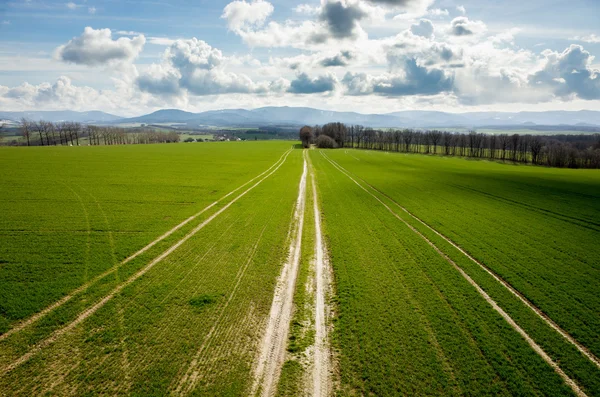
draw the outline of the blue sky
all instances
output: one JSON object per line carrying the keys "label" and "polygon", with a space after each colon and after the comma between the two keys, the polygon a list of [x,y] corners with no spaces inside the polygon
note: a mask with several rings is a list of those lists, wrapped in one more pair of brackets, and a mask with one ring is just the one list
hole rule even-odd
{"label": "blue sky", "polygon": [[0,110],[58,109],[99,110],[130,116],[162,108],[179,108],[194,111],[222,108],[253,108],[268,105],[310,106],[324,109],[349,110],[373,113],[412,109],[433,109],[445,111],[583,109],[600,110],[600,57],[600,9],[598,0],[547,1],[389,0],[339,0],[295,1],[285,0],[187,1],[11,0],[0,3]]}

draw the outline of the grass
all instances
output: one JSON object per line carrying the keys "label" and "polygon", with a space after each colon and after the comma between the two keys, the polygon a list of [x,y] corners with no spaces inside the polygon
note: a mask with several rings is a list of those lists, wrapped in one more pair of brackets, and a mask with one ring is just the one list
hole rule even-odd
{"label": "grass", "polygon": [[[0,379],[0,391],[11,394],[63,394],[70,390],[76,394],[123,393],[138,395],[162,395],[182,384],[195,395],[243,394],[248,386],[252,362],[262,326],[271,304],[271,293],[255,294],[256,290],[272,291],[285,252],[286,235],[297,190],[297,186],[286,182],[299,179],[301,156],[299,151],[293,153],[282,168],[195,235],[136,282],[129,285],[92,316],[37,354],[29,361]],[[147,258],[140,259],[118,271],[112,280],[106,280],[106,287],[99,286],[68,304],[71,311],[57,311],[52,319],[58,323],[70,321],[70,313],[88,308],[111,287],[126,280]],[[2,342],[1,364],[7,363],[19,356],[47,334],[47,323],[42,322]],[[267,145],[265,149],[277,158],[289,145]],[[253,167],[252,161],[247,158],[233,161],[246,162],[246,169]],[[198,219],[189,229],[200,223],[204,219]],[[233,157],[230,153],[226,158],[231,162]]]}
{"label": "grass", "polygon": [[[595,291],[598,279],[597,248],[592,241],[597,239],[596,232],[589,228],[598,220],[598,173],[522,166],[511,166],[488,162],[472,162],[467,160],[417,155],[390,154],[355,150],[330,152],[330,157],[384,194],[371,190],[392,207],[398,202],[433,227],[449,237],[509,282],[593,352],[598,339],[597,314]],[[599,370],[491,277],[457,250],[396,207],[398,214],[424,234],[472,276],[544,349],[574,379],[592,396],[600,393]]]}
{"label": "grass", "polygon": [[[0,148],[0,163],[6,171],[0,180],[0,333],[8,330],[84,284],[91,284],[41,319],[0,340],[0,395],[124,394],[146,396],[170,394],[209,395],[246,395],[252,382],[253,368],[272,302],[275,283],[288,253],[288,234],[302,170],[302,150],[294,150],[278,170],[238,200],[230,195],[125,265],[120,262],[168,230],[272,166],[291,145],[285,142],[223,142],[192,145],[133,145],[129,146]],[[448,257],[466,272],[589,396],[600,396],[600,371],[501,284],[444,239],[403,211],[400,205],[457,244],[505,280],[596,355],[600,355],[599,235],[600,225],[600,174],[594,170],[554,169],[445,157],[352,150],[322,151],[382,202],[360,188],[317,150],[308,151],[316,173],[324,234],[334,274],[335,312],[332,336],[338,395],[574,395],[562,379],[482,297],[450,263]],[[305,392],[314,333],[314,223],[312,187],[309,181],[301,256],[286,356],[276,394],[292,397]],[[137,272],[186,236],[190,237],[138,278]],[[30,351],[32,357],[6,373],[3,369]],[[443,254],[442,256],[402,220],[429,239]],[[92,315],[74,325],[76,318],[90,309]]]}
{"label": "grass", "polygon": [[[329,242],[337,284],[339,313],[334,336],[339,351],[343,394],[370,394],[381,395],[404,394],[476,394],[517,394],[570,395],[571,391],[506,323],[449,264],[413,232],[396,219],[381,205],[315,152],[311,152],[321,183],[325,227]],[[419,201],[423,209],[429,200],[440,200],[427,206],[429,219],[448,213],[444,220],[456,219],[456,213],[449,208],[454,203],[444,196],[444,182],[449,183],[453,179],[444,172],[453,166],[465,176],[478,172],[475,164],[462,160],[455,160],[445,168],[433,163],[437,159],[425,156],[408,156],[356,151],[332,151],[327,154],[353,172],[379,188],[402,193],[402,198],[411,197],[410,205]],[[551,350],[552,356],[562,355],[561,367],[581,384],[589,395],[598,395],[598,369],[527,312],[489,280],[484,285],[504,300],[500,301],[527,331],[536,330],[535,340]],[[506,172],[516,172],[514,167],[490,164]],[[406,188],[405,179],[414,180],[416,185]],[[487,233],[494,233],[502,226],[496,224]],[[503,252],[513,252],[511,247],[498,247]],[[490,243],[490,239],[481,234],[478,238]],[[484,215],[473,219],[483,224]],[[519,167],[526,176],[529,167]],[[432,174],[424,174],[429,167]],[[470,227],[465,233],[473,233]]]}

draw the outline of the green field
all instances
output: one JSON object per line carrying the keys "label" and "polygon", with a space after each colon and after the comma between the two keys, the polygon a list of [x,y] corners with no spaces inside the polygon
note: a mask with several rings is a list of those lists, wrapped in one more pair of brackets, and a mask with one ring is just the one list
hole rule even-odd
{"label": "green field", "polygon": [[287,141],[75,147],[0,148],[0,395],[253,395],[561,395],[600,396],[600,173],[596,170],[553,169],[456,158],[356,150],[302,150]]}

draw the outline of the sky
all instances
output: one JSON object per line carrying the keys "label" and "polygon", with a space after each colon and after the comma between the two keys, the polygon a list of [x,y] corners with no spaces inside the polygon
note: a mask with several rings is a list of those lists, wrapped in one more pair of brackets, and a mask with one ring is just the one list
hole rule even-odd
{"label": "sky", "polygon": [[252,109],[264,106],[306,106],[329,110],[383,113],[406,110],[435,110],[452,112],[489,111],[600,110],[600,57],[600,13],[600,0],[303,0],[169,1],[155,0],[0,0],[0,111],[47,110],[100,110],[122,116],[136,116],[169,107],[195,112],[228,108]]}

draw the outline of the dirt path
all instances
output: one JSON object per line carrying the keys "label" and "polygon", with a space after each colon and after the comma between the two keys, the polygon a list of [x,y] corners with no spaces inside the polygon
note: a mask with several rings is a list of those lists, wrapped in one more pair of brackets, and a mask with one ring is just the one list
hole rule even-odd
{"label": "dirt path", "polygon": [[573,391],[578,397],[586,397],[586,395],[579,387],[559,366],[501,307],[461,268],[427,238],[397,214],[386,204],[378,197],[368,190],[355,179],[342,167],[322,152],[320,153],[337,169],[363,190],[370,195],[381,204],[393,215],[429,244],[433,249],[456,269],[477,291],[492,307],[495,311],[499,313],[515,331],[519,333],[530,346],[547,364],[551,366],[554,370]]}
{"label": "dirt path", "polygon": [[311,168],[311,180],[313,196],[313,206],[315,226],[315,275],[316,279],[315,298],[315,335],[314,358],[312,376],[313,380],[312,391],[313,396],[330,396],[333,390],[331,378],[331,353],[328,335],[328,320],[330,316],[330,311],[326,302],[330,289],[330,277],[329,260],[326,258],[324,242],[322,236],[320,211],[318,201],[315,179],[313,170]]}
{"label": "dirt path", "polygon": [[76,319],[55,331],[46,339],[33,346],[29,351],[10,364],[0,369],[0,374],[5,374],[11,371],[27,361],[41,350],[52,344],[57,339],[74,328],[101,308],[115,296],[121,292],[124,288],[132,283],[149,271],[153,267],[173,252],[219,215],[278,170],[285,161],[291,151],[288,151],[283,159],[275,168],[253,185],[237,196],[226,205],[208,218],[171,247],[153,260],[125,281],[116,287],[107,295],[92,306],[81,313]]}
{"label": "dirt path", "polygon": [[303,172],[299,186],[299,191],[291,226],[289,234],[290,238],[289,254],[277,281],[266,330],[259,349],[259,355],[255,366],[253,383],[250,395],[254,396],[258,393],[263,396],[271,396],[275,394],[278,381],[285,358],[286,348],[288,340],[289,329],[293,308],[293,299],[301,253],[302,232],[303,228],[306,199],[307,166],[306,151],[303,151],[304,159]]}
{"label": "dirt path", "polygon": [[124,265],[143,253],[147,251],[155,245],[166,238],[185,225],[215,206],[220,202],[267,173],[284,161],[287,156],[292,150],[289,149],[270,167],[265,171],[217,200],[197,213],[191,216],[151,242],[144,247],[128,257],[115,266],[114,266],[85,283],[46,308],[26,319],[20,322],[4,333],[0,335],[0,341],[1,341],[43,318],[56,309],[62,306],[68,302],[74,297],[85,291],[90,287],[99,281],[115,272],[120,266]]}

